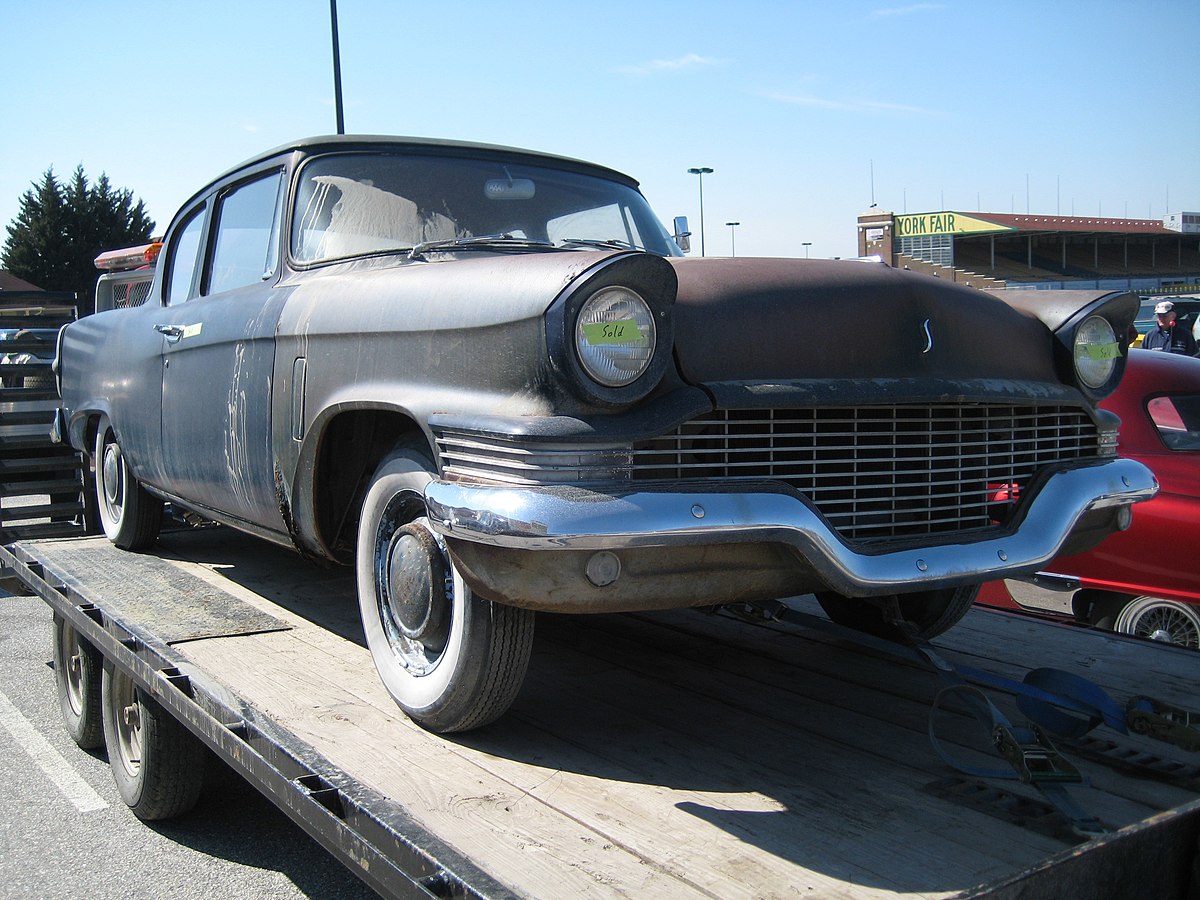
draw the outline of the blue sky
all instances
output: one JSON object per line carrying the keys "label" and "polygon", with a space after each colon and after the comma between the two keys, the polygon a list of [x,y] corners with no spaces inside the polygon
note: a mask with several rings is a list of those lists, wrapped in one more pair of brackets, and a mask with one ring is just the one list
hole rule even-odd
{"label": "blue sky", "polygon": [[[699,233],[698,180],[687,167],[709,166],[704,192],[707,253],[729,254],[734,220],[737,255],[794,256],[846,256],[856,254],[855,219],[871,203],[900,212],[958,210],[1160,218],[1167,211],[1200,210],[1200,93],[1195,76],[1200,14],[1196,0],[1009,2],[994,0],[791,2],[490,2],[426,3],[338,0],[346,131],[454,138],[525,147],[600,162],[634,176],[664,222],[684,213]],[[4,76],[0,86],[0,226],[13,221],[22,194],[51,166],[64,179],[78,164],[143,198],[161,233],[181,202],[207,180],[252,155],[295,138],[335,131],[328,0],[263,0],[137,3],[0,0]]]}

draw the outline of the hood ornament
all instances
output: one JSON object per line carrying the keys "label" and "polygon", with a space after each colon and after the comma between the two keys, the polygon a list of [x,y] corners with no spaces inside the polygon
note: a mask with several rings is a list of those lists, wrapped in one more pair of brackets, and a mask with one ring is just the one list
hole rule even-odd
{"label": "hood ornament", "polygon": [[923,324],[923,328],[927,342],[925,347],[922,351],[922,354],[926,354],[932,349],[933,343],[933,339],[930,327],[930,319],[927,318]]}

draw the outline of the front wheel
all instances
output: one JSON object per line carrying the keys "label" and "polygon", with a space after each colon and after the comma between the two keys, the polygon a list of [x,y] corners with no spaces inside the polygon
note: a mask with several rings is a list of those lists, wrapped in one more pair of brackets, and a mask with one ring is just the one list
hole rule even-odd
{"label": "front wheel", "polygon": [[1200,650],[1200,609],[1177,601],[1147,596],[1140,596],[1129,601],[1116,616],[1114,630],[1125,634]]}
{"label": "front wheel", "polygon": [[920,639],[927,640],[943,633],[961,620],[972,607],[981,585],[967,585],[955,588],[931,590],[895,595],[902,623],[889,621],[880,597],[873,602],[860,598],[852,598],[830,593],[817,593],[817,600],[830,619],[840,625],[890,640]]}
{"label": "front wheel", "polygon": [[206,747],[178,721],[139,688],[130,676],[105,659],[102,680],[103,729],[110,765],[118,791],[123,800],[139,818],[149,821],[171,818],[189,811],[197,802],[202,788],[207,757]]}
{"label": "front wheel", "polygon": [[145,549],[156,540],[161,526],[163,510],[162,502],[149,494],[131,473],[113,430],[107,421],[102,421],[98,429],[95,444],[95,477],[98,518],[103,531],[111,542],[122,549],[135,551]]}
{"label": "front wheel", "polygon": [[367,641],[380,677],[393,698],[412,720],[433,733],[461,732],[486,725],[502,715],[516,698],[524,677],[532,647],[534,614],[530,611],[489,601],[474,595],[450,561],[442,539],[429,528],[422,491],[431,479],[427,462],[413,452],[400,451],[384,460],[375,472],[360,517],[356,559],[359,605]]}

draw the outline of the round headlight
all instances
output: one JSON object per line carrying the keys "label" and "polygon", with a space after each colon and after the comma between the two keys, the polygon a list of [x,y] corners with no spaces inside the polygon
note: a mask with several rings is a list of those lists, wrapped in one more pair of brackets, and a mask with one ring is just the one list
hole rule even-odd
{"label": "round headlight", "polygon": [[1076,374],[1083,385],[1095,389],[1103,387],[1112,377],[1120,355],[1120,347],[1110,323],[1100,316],[1089,316],[1077,329],[1074,336],[1073,355]]}
{"label": "round headlight", "polygon": [[575,345],[580,362],[587,375],[599,384],[609,387],[623,387],[637,380],[649,367],[655,346],[656,336],[653,314],[646,302],[636,293],[624,287],[608,287],[599,291],[582,304],[575,324]]}

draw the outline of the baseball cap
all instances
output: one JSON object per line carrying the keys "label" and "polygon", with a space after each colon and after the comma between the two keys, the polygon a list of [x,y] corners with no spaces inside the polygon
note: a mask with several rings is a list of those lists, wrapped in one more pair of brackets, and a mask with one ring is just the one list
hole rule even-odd
{"label": "baseball cap", "polygon": [[1158,315],[1169,313],[1174,310],[1174,304],[1170,301],[1161,301],[1155,307],[1155,314]]}

